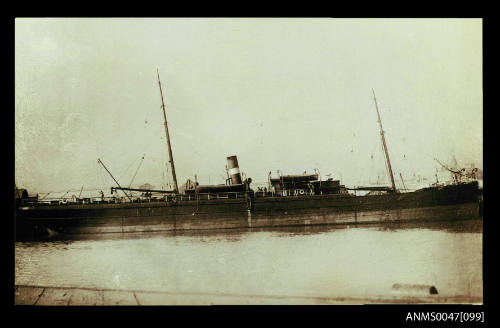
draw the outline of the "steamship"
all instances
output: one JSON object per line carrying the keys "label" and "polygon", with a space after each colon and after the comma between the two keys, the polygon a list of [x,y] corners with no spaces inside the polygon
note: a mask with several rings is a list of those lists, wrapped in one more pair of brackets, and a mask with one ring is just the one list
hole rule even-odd
{"label": "steamship", "polygon": [[[461,181],[461,172],[450,170],[456,179],[453,183],[446,185],[435,185],[409,192],[403,192],[396,189],[376,97],[373,93],[387,169],[393,185],[385,187],[363,187],[349,188],[334,179],[322,180],[320,174],[280,175],[274,178],[268,174],[268,188],[256,190],[251,189],[252,178],[243,179],[236,156],[227,157],[228,180],[222,185],[201,185],[188,179],[179,191],[175,170],[160,79],[158,75],[167,145],[174,186],[173,190],[136,189],[122,187],[100,159],[98,161],[117,184],[110,189],[112,194],[126,196],[97,199],[85,198],[44,203],[35,197],[30,198],[26,190],[16,188],[16,238],[23,238],[36,235],[114,233],[193,230],[200,229],[261,228],[268,227],[323,225],[349,225],[436,220],[457,220],[482,218],[482,193],[477,180]],[[134,198],[130,193],[139,191],[146,197]]]}

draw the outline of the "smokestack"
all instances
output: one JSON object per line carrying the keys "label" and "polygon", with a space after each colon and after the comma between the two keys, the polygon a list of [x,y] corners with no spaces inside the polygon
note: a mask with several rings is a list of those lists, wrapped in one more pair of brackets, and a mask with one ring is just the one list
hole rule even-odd
{"label": "smokestack", "polygon": [[231,183],[234,184],[242,184],[242,180],[238,164],[237,157],[236,155],[228,157],[227,158],[229,172],[229,174],[231,178]]}

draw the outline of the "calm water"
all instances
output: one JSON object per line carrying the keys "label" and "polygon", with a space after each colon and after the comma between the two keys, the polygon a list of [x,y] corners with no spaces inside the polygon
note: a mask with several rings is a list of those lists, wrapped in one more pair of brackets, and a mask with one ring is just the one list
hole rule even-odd
{"label": "calm water", "polygon": [[346,297],[390,296],[393,283],[434,284],[442,296],[468,295],[482,297],[482,221],[469,220],[451,223],[436,223],[416,226],[398,225],[355,227],[350,228],[306,227],[266,230],[225,231],[213,233],[159,233],[79,236],[69,240],[34,242],[17,242],[15,246],[15,285],[66,286],[158,291],[255,295]]}

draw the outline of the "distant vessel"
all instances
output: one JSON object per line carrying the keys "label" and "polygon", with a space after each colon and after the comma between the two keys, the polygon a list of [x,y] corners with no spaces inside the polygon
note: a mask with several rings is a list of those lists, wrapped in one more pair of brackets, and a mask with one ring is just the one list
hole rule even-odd
{"label": "distant vessel", "polygon": [[[445,185],[438,184],[411,192],[400,192],[396,188],[377,102],[373,93],[387,169],[391,180],[391,187],[363,187],[349,188],[330,178],[323,182],[319,174],[280,175],[273,179],[269,171],[268,187],[257,191],[250,189],[252,178],[242,179],[236,155],[227,157],[228,180],[223,185],[200,185],[195,181],[188,180],[179,192],[172,152],[160,79],[158,74],[169,160],[174,184],[173,190],[134,189],[122,187],[99,158],[98,161],[118,185],[111,188],[112,197],[55,200],[48,204],[28,196],[27,190],[16,189],[16,236],[20,238],[41,234],[46,235],[66,234],[143,232],[156,231],[174,231],[196,229],[213,229],[321,225],[348,225],[425,220],[456,220],[482,218],[482,194],[477,181],[460,181],[456,178],[453,184]],[[142,192],[144,197],[134,198],[128,192]],[[116,196],[119,190],[124,193],[126,199]],[[356,195],[358,190],[369,192],[363,196]]]}

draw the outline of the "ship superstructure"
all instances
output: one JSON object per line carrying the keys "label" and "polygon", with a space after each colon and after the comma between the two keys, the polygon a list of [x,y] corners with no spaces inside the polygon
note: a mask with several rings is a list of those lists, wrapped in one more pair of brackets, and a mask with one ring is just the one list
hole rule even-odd
{"label": "ship superstructure", "polygon": [[[331,177],[324,180],[317,170],[312,174],[303,173],[273,176],[269,171],[267,187],[253,190],[251,186],[252,179],[242,175],[236,155],[226,157],[227,178],[224,184],[210,185],[201,185],[195,180],[188,179],[179,189],[177,182],[161,82],[157,71],[169,160],[174,186],[172,190],[122,187],[102,161],[98,161],[117,184],[111,188],[111,197],[105,197],[102,191],[100,197],[75,197],[46,201],[37,197],[29,197],[26,190],[16,188],[16,233],[18,237],[42,233],[49,231],[63,233],[113,233],[180,230],[267,227],[296,225],[381,223],[420,220],[455,220],[481,217],[482,213],[482,197],[477,181],[462,182],[457,180],[451,185],[436,185],[410,192],[400,192],[396,187],[376,97],[373,93],[387,169],[392,186],[362,187],[347,187]],[[369,192],[362,196],[357,194],[357,190]],[[134,196],[139,191],[140,197]]]}

